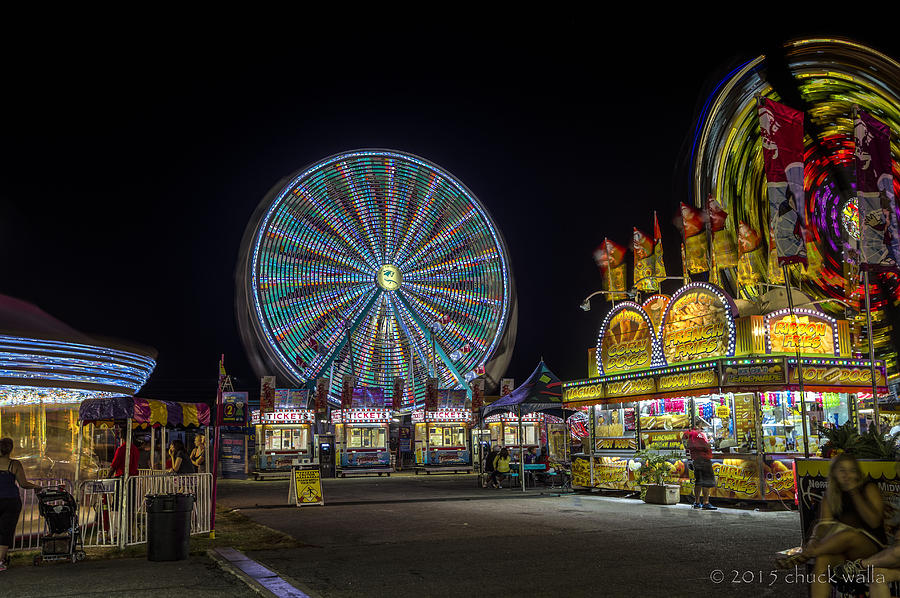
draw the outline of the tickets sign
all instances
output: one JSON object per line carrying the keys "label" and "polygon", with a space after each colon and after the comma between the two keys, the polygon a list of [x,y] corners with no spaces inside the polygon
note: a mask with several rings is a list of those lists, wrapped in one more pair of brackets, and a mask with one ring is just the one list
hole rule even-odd
{"label": "tickets sign", "polygon": [[715,287],[706,283],[692,283],[682,288],[672,299],[668,306],[661,328],[661,343],[666,362],[670,364],[714,358],[734,354],[734,336],[733,305],[727,297]]}
{"label": "tickets sign", "polygon": [[332,415],[333,423],[386,423],[391,421],[391,411],[383,409],[342,409],[340,410],[333,410]]}
{"label": "tickets sign", "polygon": [[276,424],[280,423],[285,424],[311,423],[315,421],[315,414],[312,410],[291,409],[287,410],[278,410],[264,413],[254,410],[252,414],[252,423],[257,424]]}
{"label": "tickets sign", "polygon": [[636,303],[624,302],[618,305],[607,317],[601,329],[598,341],[599,362],[598,367],[606,375],[651,367],[652,350],[655,339],[652,323],[643,308]]}
{"label": "tickets sign", "polygon": [[[847,386],[870,387],[872,383],[871,367],[859,366],[827,365],[819,365],[803,364],[803,379],[805,384],[835,386]],[[797,364],[790,364],[789,369],[789,383],[798,383],[799,378]],[[876,367],[876,386],[886,386],[883,367]]]}
{"label": "tickets sign", "polygon": [[658,392],[686,390],[713,387],[718,385],[718,373],[714,370],[701,370],[689,372],[661,375],[657,381],[657,388]]}
{"label": "tickets sign", "polygon": [[832,319],[809,310],[796,309],[794,315],[777,312],[766,317],[765,322],[769,353],[794,353],[799,352],[806,355],[814,355],[835,356],[839,354],[836,338],[836,322]]}

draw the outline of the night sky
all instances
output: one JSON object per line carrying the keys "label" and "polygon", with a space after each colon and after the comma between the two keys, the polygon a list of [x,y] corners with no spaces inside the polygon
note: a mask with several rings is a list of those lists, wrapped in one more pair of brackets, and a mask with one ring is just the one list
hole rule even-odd
{"label": "night sky", "polygon": [[169,17],[139,32],[125,26],[89,29],[43,24],[10,28],[5,41],[3,144],[0,184],[0,292],[30,301],[78,330],[140,342],[159,350],[158,367],[142,395],[202,400],[214,396],[217,359],[222,352],[239,388],[258,388],[239,339],[234,314],[234,270],[246,222],[261,198],[281,177],[338,151],[369,147],[397,149],[430,159],[462,180],[488,208],[508,242],[519,298],[518,339],[508,375],[522,382],[542,357],[562,379],[583,378],[606,303],[596,299],[589,314],[577,308],[584,297],[601,286],[591,251],[607,236],[625,245],[635,225],[651,233],[652,210],[659,209],[669,272],[680,271],[673,218],[679,201],[686,200],[691,135],[700,106],[719,79],[738,64],[803,33],[843,34],[899,58],[897,42],[845,28],[808,26],[765,35],[737,32],[728,23],[675,30],[584,15],[515,17],[474,15],[393,20],[374,14],[349,26],[342,17],[305,20],[299,15],[272,15],[258,20],[236,15],[227,23]]}

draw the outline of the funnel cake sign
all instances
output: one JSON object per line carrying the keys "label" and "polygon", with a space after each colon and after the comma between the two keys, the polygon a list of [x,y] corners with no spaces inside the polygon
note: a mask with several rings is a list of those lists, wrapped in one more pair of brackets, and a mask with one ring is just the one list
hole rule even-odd
{"label": "funnel cake sign", "polygon": [[731,299],[715,286],[707,283],[698,282],[684,286],[672,298],[666,310],[661,328],[660,340],[664,357],[668,364],[687,362],[734,355],[735,345],[735,330],[734,319],[736,309]]}
{"label": "funnel cake sign", "polygon": [[601,375],[607,375],[646,368],[657,365],[656,352],[656,336],[650,318],[641,306],[632,302],[622,302],[609,312],[601,327],[597,348],[598,369]]}

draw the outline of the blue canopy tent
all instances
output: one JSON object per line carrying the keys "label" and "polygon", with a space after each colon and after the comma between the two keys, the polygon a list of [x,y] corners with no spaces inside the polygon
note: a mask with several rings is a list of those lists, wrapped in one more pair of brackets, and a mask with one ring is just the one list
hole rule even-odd
{"label": "blue canopy tent", "polygon": [[[504,412],[516,413],[519,421],[519,439],[522,440],[522,417],[530,413],[540,412],[565,419],[576,411],[564,408],[562,400],[562,388],[560,379],[541,361],[525,382],[509,394],[482,408],[482,418]],[[524,455],[521,455],[519,461],[521,482],[523,491],[525,490],[524,469]]]}

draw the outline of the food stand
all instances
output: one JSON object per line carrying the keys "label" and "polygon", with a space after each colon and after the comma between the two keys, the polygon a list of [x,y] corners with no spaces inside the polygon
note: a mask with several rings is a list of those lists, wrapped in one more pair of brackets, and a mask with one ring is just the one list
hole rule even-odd
{"label": "food stand", "polygon": [[353,388],[350,404],[332,412],[332,422],[335,428],[335,442],[337,450],[337,472],[340,477],[345,477],[350,474],[368,474],[389,475],[393,471],[389,446],[389,432],[393,413],[386,403],[383,389],[372,387]]}
{"label": "food stand", "polygon": [[259,410],[251,410],[251,425],[255,427],[257,477],[263,477],[269,472],[289,473],[294,460],[301,463],[313,461],[313,427],[315,423],[315,411],[307,409],[277,409],[261,414]]}
{"label": "food stand", "polygon": [[[733,300],[721,289],[705,282],[689,283],[671,297],[658,329],[638,303],[618,302],[602,323],[597,350],[598,377],[564,383],[563,400],[567,407],[587,407],[589,440],[583,453],[573,457],[573,486],[622,490],[638,490],[636,471],[640,469],[639,450],[656,451],[670,456],[669,483],[680,483],[682,495],[693,495],[693,480],[681,442],[681,435],[696,421],[712,441],[717,485],[711,492],[712,497],[751,500],[793,500],[793,458],[817,454],[824,443],[817,426],[833,427],[857,420],[857,393],[872,389],[871,362],[851,357],[848,324],[817,311],[799,308],[762,315],[740,316]],[[883,362],[876,362],[877,387],[886,387]]]}
{"label": "food stand", "polygon": [[492,446],[496,446],[509,449],[511,461],[519,461],[518,456],[522,451],[526,451],[530,448],[540,449],[541,430],[543,426],[544,413],[535,412],[521,416],[521,440],[519,419],[514,413],[500,413],[486,417],[484,421],[490,433],[490,441]]}

